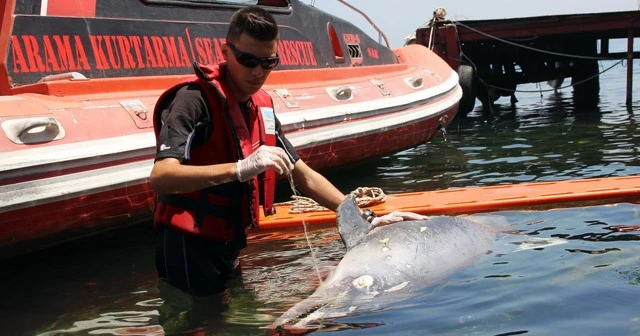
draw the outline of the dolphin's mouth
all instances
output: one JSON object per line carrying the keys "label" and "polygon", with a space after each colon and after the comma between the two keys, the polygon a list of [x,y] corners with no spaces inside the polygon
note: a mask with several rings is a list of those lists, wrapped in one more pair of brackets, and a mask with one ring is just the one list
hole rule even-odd
{"label": "dolphin's mouth", "polygon": [[[375,279],[369,275],[364,275],[353,279],[349,278],[347,282],[351,288],[345,291],[339,292],[333,290],[323,291],[321,294],[315,293],[305,300],[297,304],[289,310],[273,323],[274,327],[289,325],[295,328],[312,328],[316,330],[323,328],[332,320],[355,314],[360,307],[367,304],[368,300],[374,298],[380,294],[374,287]],[[349,304],[344,298],[357,297],[363,299],[356,304]]]}
{"label": "dolphin's mouth", "polygon": [[325,321],[325,322],[315,324],[302,327],[287,324],[278,326],[274,330],[274,336],[282,336],[305,335],[314,332],[327,332],[351,330],[367,329],[384,325],[384,323],[376,323],[372,322],[368,323],[341,323]]}
{"label": "dolphin's mouth", "polygon": [[319,309],[327,305],[325,304],[320,305],[312,306],[294,316],[292,316],[281,321],[276,322],[273,335],[284,336],[301,335],[305,335],[312,332],[318,331],[325,325],[319,321],[316,321],[312,324],[303,323],[305,319],[314,313]]}
{"label": "dolphin's mouth", "polygon": [[[322,308],[326,307],[328,303],[324,303],[308,307],[308,309],[300,312],[294,316],[292,316],[278,323],[278,327],[286,325],[290,325],[299,326],[304,323],[306,319],[310,318],[312,315]],[[308,325],[312,327],[317,327],[314,325]],[[307,323],[302,326],[307,327]],[[322,325],[318,323],[318,325]]]}

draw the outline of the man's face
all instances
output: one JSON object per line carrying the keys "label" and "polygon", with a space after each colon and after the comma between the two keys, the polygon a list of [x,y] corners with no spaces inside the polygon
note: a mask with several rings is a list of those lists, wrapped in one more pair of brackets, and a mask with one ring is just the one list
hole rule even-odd
{"label": "man's face", "polygon": [[[227,62],[228,74],[235,97],[239,101],[246,101],[249,97],[260,89],[266,80],[272,69],[264,69],[263,65],[266,67],[273,65],[273,59],[277,54],[277,40],[269,41],[262,41],[255,39],[244,33],[240,35],[237,41],[227,41],[227,44],[223,46],[223,53]],[[239,63],[238,58],[242,61],[249,61],[251,67]],[[256,64],[255,60],[259,60],[259,64]]]}

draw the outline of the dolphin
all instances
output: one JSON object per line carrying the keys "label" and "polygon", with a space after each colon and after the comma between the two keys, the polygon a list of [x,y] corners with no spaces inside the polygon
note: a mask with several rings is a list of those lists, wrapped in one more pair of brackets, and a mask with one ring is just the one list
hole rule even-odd
{"label": "dolphin", "polygon": [[348,251],[336,267],[314,292],[306,299],[296,304],[277,319],[271,326],[278,328],[308,328],[321,327],[324,322],[335,318],[383,309],[388,304],[402,300],[419,290],[442,282],[453,273],[471,265],[479,258],[489,252],[498,232],[491,219],[474,216],[433,216],[426,220],[404,221],[377,227],[363,219],[352,195],[340,204],[337,210],[337,222],[339,233]]}

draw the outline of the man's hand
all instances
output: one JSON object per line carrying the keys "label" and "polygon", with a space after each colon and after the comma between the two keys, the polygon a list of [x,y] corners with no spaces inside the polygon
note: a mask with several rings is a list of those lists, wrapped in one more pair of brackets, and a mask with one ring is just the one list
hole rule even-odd
{"label": "man's hand", "polygon": [[242,182],[246,181],[254,177],[270,168],[275,169],[278,174],[290,174],[294,167],[284,150],[278,147],[268,146],[262,145],[256,151],[244,159],[237,162],[236,170],[238,180]]}
{"label": "man's hand", "polygon": [[418,214],[409,212],[394,211],[384,216],[374,218],[371,222],[373,226],[381,226],[389,224],[406,220],[425,220],[429,217]]}

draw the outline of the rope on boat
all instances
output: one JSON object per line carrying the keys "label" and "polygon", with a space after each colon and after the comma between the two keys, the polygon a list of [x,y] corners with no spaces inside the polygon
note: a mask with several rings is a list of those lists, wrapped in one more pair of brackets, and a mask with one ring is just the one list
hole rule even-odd
{"label": "rope on boat", "polygon": [[[356,202],[359,207],[367,207],[386,202],[386,195],[381,188],[375,187],[359,187],[349,194],[356,196]],[[290,205],[289,213],[303,213],[317,211],[326,211],[328,209],[320,205],[311,198],[295,194],[291,196],[292,200],[287,202],[278,203],[278,205]]]}
{"label": "rope on boat", "polygon": [[431,50],[433,50],[433,44],[432,44],[435,31],[434,26],[435,28],[435,24],[436,21],[441,22],[445,21],[446,13],[447,15],[446,9],[442,8],[436,8],[438,9],[434,10],[432,19],[431,19],[429,24],[431,28],[430,30],[430,34],[429,38],[428,45],[427,47]]}
{"label": "rope on boat", "polygon": [[383,203],[386,201],[386,196],[382,189],[377,187],[359,187],[349,194],[356,196],[356,202],[359,207],[365,207]]}
{"label": "rope on boat", "polygon": [[[528,46],[497,37],[454,20],[449,20],[453,24],[456,31],[456,36],[459,36],[457,29],[460,26],[472,31],[503,43],[540,53],[571,58],[583,59],[600,61],[613,60],[618,60],[615,58],[597,57],[554,52]],[[625,60],[623,59],[594,75],[578,82],[569,84],[559,88],[540,90],[516,90],[497,86],[489,84],[482,78],[479,76],[476,77],[487,87],[502,90],[508,92],[538,93],[555,91],[584,83],[593,79],[623,63]],[[477,67],[473,61],[468,57],[463,54],[462,55],[473,67],[477,72]],[[459,50],[462,50],[462,46],[459,37],[457,41]]]}
{"label": "rope on boat", "polygon": [[517,47],[529,50],[540,53],[551,55],[564,57],[577,59],[596,60],[619,60],[616,58],[598,57],[590,56],[578,55],[556,52],[546,50],[532,47],[525,45],[513,42],[487,33],[469,26],[458,21],[450,21],[455,25],[457,31],[457,26],[460,26],[494,40]]}

